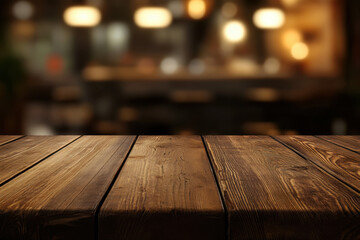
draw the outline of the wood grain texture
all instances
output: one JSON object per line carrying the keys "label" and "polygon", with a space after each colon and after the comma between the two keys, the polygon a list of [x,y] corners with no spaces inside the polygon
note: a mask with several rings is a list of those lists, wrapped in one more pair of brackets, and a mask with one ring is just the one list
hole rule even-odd
{"label": "wood grain texture", "polygon": [[360,153],[360,136],[316,136],[318,137],[325,140],[333,143],[344,147],[356,152]]}
{"label": "wood grain texture", "polygon": [[23,136],[19,135],[0,135],[0,146],[12,141],[13,141]]}
{"label": "wood grain texture", "polygon": [[[0,239],[95,239],[95,212],[100,202],[125,158],[135,138],[130,136],[84,136],[79,139],[11,181],[0,188]],[[45,149],[37,149],[39,153]]]}
{"label": "wood grain texture", "polygon": [[269,137],[253,136],[206,136],[205,138],[224,199],[228,211],[230,231],[230,239],[360,239],[360,198],[359,194],[327,174],[322,172],[314,165],[308,162],[286,147]]}
{"label": "wood grain texture", "polygon": [[183,137],[169,136],[142,136],[138,139],[116,181],[100,210],[99,219],[99,240],[108,239],[217,239],[225,239],[225,220],[220,198],[203,143],[200,137],[196,136]]}
{"label": "wood grain texture", "polygon": [[334,176],[356,189],[360,192],[360,154],[355,153],[333,144],[312,136],[280,136],[275,138],[277,139],[293,148],[297,151],[303,156]]}
{"label": "wood grain texture", "polygon": [[24,170],[40,161],[49,155],[73,141],[80,136],[28,136],[18,140],[14,142],[9,143],[0,147],[0,185],[9,179],[13,177]]}

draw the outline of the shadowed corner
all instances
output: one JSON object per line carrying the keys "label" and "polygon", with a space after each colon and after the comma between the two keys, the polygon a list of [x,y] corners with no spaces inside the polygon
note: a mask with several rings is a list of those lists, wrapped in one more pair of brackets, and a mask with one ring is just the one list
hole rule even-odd
{"label": "shadowed corner", "polygon": [[22,209],[16,210],[4,210],[2,209],[0,213],[0,234],[3,239],[61,239],[68,239],[72,238],[85,239],[94,239],[95,224],[95,211],[82,209],[69,211],[67,210],[26,210]]}

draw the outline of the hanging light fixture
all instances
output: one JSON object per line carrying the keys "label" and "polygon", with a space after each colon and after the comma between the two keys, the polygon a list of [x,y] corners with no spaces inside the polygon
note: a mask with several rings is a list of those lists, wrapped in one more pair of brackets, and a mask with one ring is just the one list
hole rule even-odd
{"label": "hanging light fixture", "polygon": [[172,17],[171,13],[167,8],[161,7],[143,7],[138,9],[137,9],[134,15],[134,20],[137,26],[144,28],[164,28],[170,25],[172,21]]}
{"label": "hanging light fixture", "polygon": [[277,8],[262,8],[257,10],[253,16],[253,21],[255,25],[259,28],[264,29],[276,29],[282,27],[285,21],[285,15],[283,11],[281,9]]}
{"label": "hanging light fixture", "polygon": [[63,16],[65,23],[70,26],[77,27],[93,27],[99,24],[101,20],[101,14],[99,10],[95,7],[90,6],[86,5],[79,5],[77,6],[72,6],[66,9]]}

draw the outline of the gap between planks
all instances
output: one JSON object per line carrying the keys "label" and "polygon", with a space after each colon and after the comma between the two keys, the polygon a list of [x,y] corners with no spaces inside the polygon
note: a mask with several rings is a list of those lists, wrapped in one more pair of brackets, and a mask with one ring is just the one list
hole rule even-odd
{"label": "gap between planks", "polygon": [[[312,164],[318,168],[319,170],[325,174],[326,174],[335,179],[341,183],[346,187],[358,194],[360,193],[360,190],[353,186],[349,184],[345,181],[336,176],[336,174],[333,174],[324,168],[313,161],[309,158],[304,155],[299,151],[286,143],[275,137],[271,136],[270,137],[281,144],[294,152],[306,161]],[[333,144],[336,145],[338,144]],[[322,138],[321,140],[323,140]]]}
{"label": "gap between planks", "polygon": [[341,145],[335,142],[331,141],[330,141],[327,139],[322,137],[322,136],[317,135],[313,136],[315,137],[322,140],[334,145],[341,147],[349,151],[353,152],[357,154],[360,154],[360,152],[352,149],[343,145]]}
{"label": "gap between planks", "polygon": [[12,138],[14,139],[10,139],[1,143],[0,146],[2,146],[13,142],[25,137],[27,135],[21,135],[23,136],[20,135],[17,137]]}
{"label": "gap between planks", "polygon": [[100,210],[108,195],[117,179],[130,154],[139,136],[137,134],[125,157],[123,162],[120,166],[110,184],[108,188],[105,192],[98,205],[95,212],[95,218],[94,216],[95,224],[95,235],[94,239],[97,240],[99,239],[98,233],[99,231],[99,214]]}
{"label": "gap between planks", "polygon": [[[23,170],[19,172],[13,176],[1,183],[0,182],[0,187],[4,186],[6,184],[12,180],[19,176],[25,172],[29,170],[37,165],[55,154],[68,146],[76,141],[83,136],[81,135],[58,149],[46,156],[41,159]],[[24,137],[25,137],[25,135],[23,136],[18,138],[12,141],[11,141],[7,143],[13,142]],[[7,144],[6,142],[5,144]]]}
{"label": "gap between planks", "polygon": [[229,225],[230,220],[228,210],[226,205],[225,200],[220,187],[219,181],[215,173],[215,169],[214,169],[212,156],[209,150],[203,135],[201,135],[202,142],[203,142],[206,154],[210,165],[211,171],[213,175],[221,201],[224,210],[225,218],[225,230],[226,228],[225,238],[226,240],[230,239],[230,223]]}

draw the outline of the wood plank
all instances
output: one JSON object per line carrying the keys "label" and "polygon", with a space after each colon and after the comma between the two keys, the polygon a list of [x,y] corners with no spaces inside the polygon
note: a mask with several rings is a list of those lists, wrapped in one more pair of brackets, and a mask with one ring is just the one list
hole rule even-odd
{"label": "wood plank", "polygon": [[321,172],[317,167],[303,159],[294,152],[269,137],[261,136],[207,136],[205,139],[226,204],[230,223],[230,239],[360,239],[360,195],[340,182],[325,173]]}
{"label": "wood plank", "polygon": [[3,145],[7,143],[15,140],[23,136],[21,135],[0,135],[0,145]]}
{"label": "wood plank", "polygon": [[16,141],[2,146],[0,146],[0,186],[10,179],[28,168],[32,166],[56,151],[70,143],[80,136],[27,136]]}
{"label": "wood plank", "polygon": [[360,153],[360,136],[316,136],[318,137],[325,140],[333,143],[344,147],[356,152]]}
{"label": "wood plank", "polygon": [[297,151],[304,157],[317,165],[337,178],[343,181],[360,192],[360,155],[333,144],[312,136],[280,136],[275,138],[277,139],[293,148]]}
{"label": "wood plank", "polygon": [[0,188],[0,239],[95,239],[95,212],[100,202],[110,185],[127,154],[135,138],[130,136],[84,136],[68,146],[32,168]]}
{"label": "wood plank", "polygon": [[99,239],[158,239],[225,239],[225,219],[221,201],[202,140],[199,136],[141,136],[136,143],[107,198],[101,208],[99,216]]}

